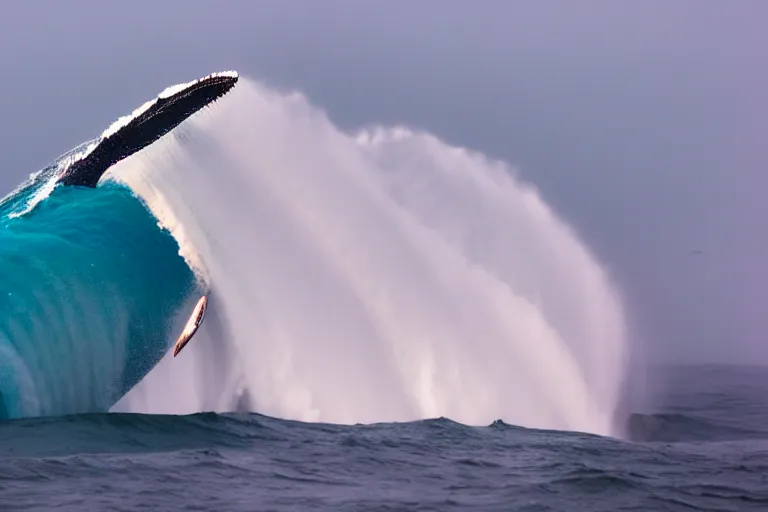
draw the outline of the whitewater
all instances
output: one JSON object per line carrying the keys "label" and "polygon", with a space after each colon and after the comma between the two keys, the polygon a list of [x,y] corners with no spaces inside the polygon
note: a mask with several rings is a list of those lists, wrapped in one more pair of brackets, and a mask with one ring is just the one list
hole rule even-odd
{"label": "whitewater", "polygon": [[351,134],[338,127],[301,93],[273,89],[243,77],[237,87],[217,104],[198,113],[151,146],[116,164],[104,178],[128,185],[179,244],[179,252],[210,295],[207,317],[196,336],[176,359],[167,354],[155,369],[113,407],[114,411],[185,414],[200,411],[247,410],[285,419],[348,424],[401,421],[445,417],[468,425],[486,425],[497,419],[516,425],[618,435],[617,413],[630,355],[623,300],[609,275],[573,230],[554,213],[532,185],[523,183],[509,165],[446,143],[431,134],[402,127],[368,127]]}

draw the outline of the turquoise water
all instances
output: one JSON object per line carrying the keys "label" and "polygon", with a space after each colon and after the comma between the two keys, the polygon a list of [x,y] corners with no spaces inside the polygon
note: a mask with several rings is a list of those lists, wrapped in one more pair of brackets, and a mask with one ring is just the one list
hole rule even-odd
{"label": "turquoise water", "polygon": [[157,364],[170,347],[175,337],[172,331],[176,314],[187,302],[196,288],[194,275],[178,252],[178,244],[167,231],[161,229],[144,204],[128,188],[108,181],[96,188],[68,187],[60,186],[25,215],[15,216],[50,178],[45,173],[0,202],[0,419],[34,416],[106,411]]}

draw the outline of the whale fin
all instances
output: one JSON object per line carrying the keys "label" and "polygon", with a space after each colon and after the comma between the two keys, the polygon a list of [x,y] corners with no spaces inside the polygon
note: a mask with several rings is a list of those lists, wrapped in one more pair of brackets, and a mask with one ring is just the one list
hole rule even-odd
{"label": "whale fin", "polygon": [[104,131],[96,143],[89,151],[63,170],[57,181],[63,185],[76,186],[95,187],[104,173],[113,165],[153,143],[196,112],[226,94],[238,82],[238,74],[233,71],[212,74],[191,82],[168,87],[154,99],[137,108],[131,115],[120,118]]}
{"label": "whale fin", "polygon": [[176,357],[198,330],[204,318],[207,307],[208,300],[207,295],[203,295],[196,304],[191,315],[190,316],[174,346],[173,353],[174,357]]}

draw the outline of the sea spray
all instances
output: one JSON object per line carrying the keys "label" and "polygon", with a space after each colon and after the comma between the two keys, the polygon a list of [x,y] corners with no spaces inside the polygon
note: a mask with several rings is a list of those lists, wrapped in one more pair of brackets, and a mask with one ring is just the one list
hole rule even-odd
{"label": "sea spray", "polygon": [[532,187],[525,185],[504,165],[444,143],[431,135],[398,128],[376,128],[353,134],[343,133],[300,94],[283,94],[242,78],[238,87],[214,108],[194,117],[170,135],[113,167],[113,177],[129,185],[179,241],[181,255],[211,287],[209,314],[197,336],[177,359],[167,358],[114,409],[118,410],[185,413],[203,410],[231,410],[244,394],[252,411],[285,418],[342,423],[400,421],[442,416],[467,424],[488,424],[497,418],[517,425],[612,434],[627,353],[627,339],[621,301],[601,266],[572,231],[553,213]]}

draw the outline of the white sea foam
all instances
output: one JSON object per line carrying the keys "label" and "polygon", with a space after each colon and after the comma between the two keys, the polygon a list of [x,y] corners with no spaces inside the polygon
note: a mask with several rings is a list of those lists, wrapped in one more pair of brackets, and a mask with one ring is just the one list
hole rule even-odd
{"label": "white sea foam", "polygon": [[468,424],[487,424],[498,418],[517,425],[611,434],[628,352],[622,303],[603,268],[570,228],[552,212],[534,188],[521,182],[507,165],[466,149],[451,147],[430,134],[402,128],[373,127],[351,135],[341,131],[300,94],[282,94],[243,79],[216,107],[195,115],[168,136],[113,167],[112,175],[132,186],[178,240],[183,254],[211,288],[208,316],[197,335],[176,359],[168,357],[114,409],[171,413],[232,410],[242,395],[249,395],[248,409],[282,418],[345,423],[411,420],[442,416]]}

